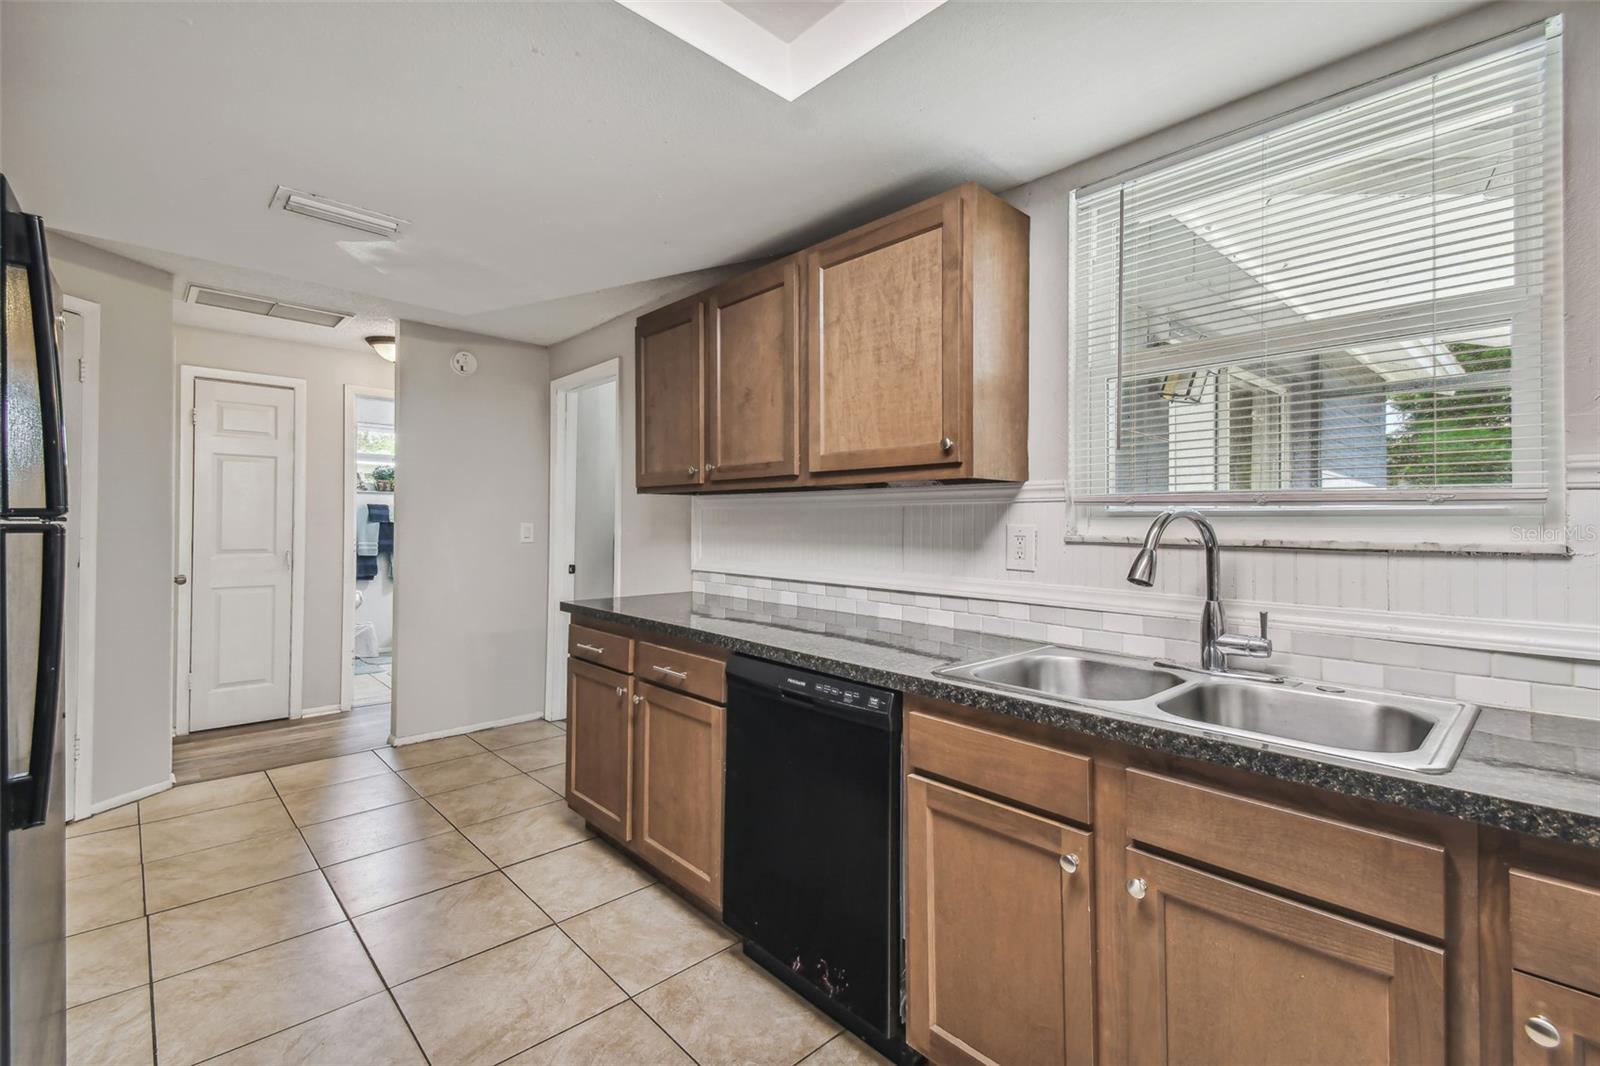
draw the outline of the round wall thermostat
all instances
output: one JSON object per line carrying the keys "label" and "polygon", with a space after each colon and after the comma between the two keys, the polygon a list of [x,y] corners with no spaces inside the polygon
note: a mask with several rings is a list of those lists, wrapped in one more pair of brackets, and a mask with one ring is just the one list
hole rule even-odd
{"label": "round wall thermostat", "polygon": [[451,359],[451,369],[459,376],[468,376],[474,373],[478,366],[478,361],[472,353],[467,351],[458,351]]}

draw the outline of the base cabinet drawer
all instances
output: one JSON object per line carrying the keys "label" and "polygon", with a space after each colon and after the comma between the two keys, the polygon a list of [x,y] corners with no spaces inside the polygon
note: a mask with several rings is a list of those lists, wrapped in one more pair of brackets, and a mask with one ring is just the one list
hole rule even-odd
{"label": "base cabinet drawer", "polygon": [[1561,983],[1600,996],[1600,889],[1515,868],[1508,873],[1512,968]]}
{"label": "base cabinet drawer", "polygon": [[567,795],[569,806],[597,828],[626,844],[632,837],[634,739],[631,677],[578,659],[568,659]]}
{"label": "base cabinet drawer", "polygon": [[1443,1064],[1446,1060],[1445,952],[1435,947],[1129,847],[1126,852],[1127,892],[1118,903],[1126,915],[1127,1038],[1130,1061],[1141,1063],[1244,1063]]}
{"label": "base cabinet drawer", "polygon": [[638,854],[683,888],[717,909],[721,908],[723,844],[723,775],[726,732],[725,711],[722,707],[640,682],[634,696],[637,776],[633,844]]}
{"label": "base cabinet drawer", "polygon": [[1094,954],[1092,908],[1092,835],[988,798],[913,774],[906,779],[906,890],[908,933],[908,1043],[937,1063],[1037,1066],[1094,1062]]}
{"label": "base cabinet drawer", "polygon": [[1513,974],[1513,1066],[1595,1066],[1600,1063],[1600,997],[1518,972]]}

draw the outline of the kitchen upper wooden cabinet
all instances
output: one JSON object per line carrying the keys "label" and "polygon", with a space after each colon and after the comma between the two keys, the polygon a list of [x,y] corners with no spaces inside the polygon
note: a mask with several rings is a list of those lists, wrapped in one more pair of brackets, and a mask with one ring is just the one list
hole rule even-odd
{"label": "kitchen upper wooden cabinet", "polygon": [[568,659],[567,797],[569,805],[589,822],[626,844],[633,836],[633,779],[634,747],[632,679],[626,675],[576,659]]}
{"label": "kitchen upper wooden cabinet", "polygon": [[[840,486],[912,480],[1025,480],[1028,472],[1028,216],[974,184],[967,184],[638,319],[638,487],[643,490],[689,492]],[[698,385],[694,367],[706,367]]]}
{"label": "kitchen upper wooden cabinet", "polygon": [[833,240],[806,253],[808,396],[810,411],[809,464],[814,473],[958,465],[971,444],[964,431],[962,414],[967,398],[962,387],[962,200],[958,195],[918,207],[872,227]]}
{"label": "kitchen upper wooden cabinet", "polygon": [[639,855],[714,908],[721,908],[723,825],[723,782],[725,726],[723,707],[640,682],[634,697],[637,711],[635,734],[637,765],[635,845]]}
{"label": "kitchen upper wooden cabinet", "polygon": [[1445,958],[1442,949],[1131,848],[1127,852],[1128,891],[1119,904],[1126,912],[1127,963],[1125,970],[1129,1058],[1138,1063],[1264,1063],[1313,1061],[1348,1064],[1441,1064],[1446,1061]]}
{"label": "kitchen upper wooden cabinet", "polygon": [[913,774],[906,787],[906,887],[908,938],[908,1042],[937,1063],[1038,1065],[1094,1062],[1094,948],[1092,926],[1092,851],[1090,834],[967,791]]}
{"label": "kitchen upper wooden cabinet", "polygon": [[708,480],[713,483],[733,483],[763,478],[793,479],[800,475],[799,278],[797,261],[788,259],[745,275],[712,291],[705,300],[708,361],[707,446]]}
{"label": "kitchen upper wooden cabinet", "polygon": [[703,484],[705,457],[704,413],[705,393],[705,305],[703,299],[695,298],[667,306],[640,318],[636,325],[636,483],[639,488],[693,488]]}

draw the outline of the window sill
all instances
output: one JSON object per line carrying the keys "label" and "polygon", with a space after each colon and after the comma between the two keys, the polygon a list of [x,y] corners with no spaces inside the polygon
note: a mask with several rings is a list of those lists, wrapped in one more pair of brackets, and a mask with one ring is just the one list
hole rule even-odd
{"label": "window sill", "polygon": [[[1566,558],[1574,553],[1566,542],[1484,543],[1391,543],[1380,541],[1229,537],[1218,532],[1218,543],[1221,547],[1279,551],[1315,551],[1421,555],[1525,557],[1531,556]],[[1143,543],[1143,534],[1094,534],[1069,532],[1063,536],[1063,543],[1135,546]],[[1170,534],[1163,541],[1164,546],[1199,547],[1199,541],[1192,536]]]}

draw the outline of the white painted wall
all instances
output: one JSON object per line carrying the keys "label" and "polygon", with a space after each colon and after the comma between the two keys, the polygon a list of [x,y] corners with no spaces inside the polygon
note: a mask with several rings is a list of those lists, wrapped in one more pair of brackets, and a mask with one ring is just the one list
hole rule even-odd
{"label": "white painted wall", "polygon": [[276,339],[178,325],[174,327],[174,363],[306,379],[307,385],[307,471],[306,504],[304,647],[293,652],[302,656],[302,700],[305,710],[335,708],[340,701],[343,640],[341,629],[344,591],[344,525],[348,508],[344,500],[344,385],[351,384],[393,388],[395,367],[371,352],[307,345]]}
{"label": "white painted wall", "polygon": [[620,458],[623,493],[621,502],[620,585],[617,595],[633,595],[685,591],[690,589],[690,503],[687,497],[641,494],[635,491],[636,445],[636,390],[633,325],[636,316],[688,293],[675,293],[669,298],[647,305],[550,348],[550,376],[559,377],[613,358],[621,359],[622,451]]}
{"label": "white painted wall", "polygon": [[581,599],[608,597],[614,594],[615,573],[614,569],[617,453],[616,416],[617,381],[607,381],[580,390],[569,397],[576,423],[576,443],[574,497],[574,527],[575,597]]}
{"label": "white painted wall", "polygon": [[[1192,619],[1202,584],[1197,551],[1168,553],[1154,590],[1142,593],[1123,581],[1132,550],[1128,545],[1062,542],[1070,527],[1065,479],[1068,456],[1068,197],[1071,189],[1561,11],[1565,14],[1566,431],[1572,558],[1229,549],[1224,562],[1224,593],[1241,619],[1259,607],[1311,627],[1326,623],[1353,629],[1403,626],[1411,637],[1451,645],[1465,634],[1514,636],[1529,653],[1600,659],[1600,327],[1600,119],[1600,4],[1499,4],[1341,62],[1013,190],[1005,195],[1032,218],[1030,268],[1030,486],[1013,500],[992,492],[979,499],[943,488],[918,493],[720,497],[695,504],[696,570],[850,586],[929,591]],[[1004,570],[1002,544],[1007,522],[1039,526],[1039,570],[1031,575]]]}
{"label": "white painted wall", "polygon": [[[489,723],[543,714],[548,538],[549,358],[543,348],[401,321],[396,369],[397,458],[394,647],[394,735],[399,741],[468,730]],[[461,349],[477,356],[478,372],[467,378],[452,373],[448,360]],[[518,543],[519,524],[533,523],[533,542]]]}
{"label": "white painted wall", "polygon": [[101,367],[99,427],[98,578],[95,627],[97,688],[91,801],[94,805],[165,785],[170,780],[173,659],[176,389],[172,363],[171,276],[54,233],[48,236],[53,270],[64,292],[101,305]]}

